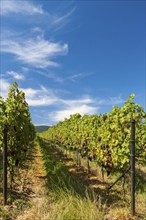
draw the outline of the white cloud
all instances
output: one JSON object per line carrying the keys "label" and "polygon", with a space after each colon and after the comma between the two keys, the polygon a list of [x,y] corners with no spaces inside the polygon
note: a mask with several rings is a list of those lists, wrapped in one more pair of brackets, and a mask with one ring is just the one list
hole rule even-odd
{"label": "white cloud", "polygon": [[126,100],[122,100],[124,99],[120,96],[116,97],[110,97],[108,104],[115,105],[124,103]]}
{"label": "white cloud", "polygon": [[65,26],[69,21],[69,19],[76,9],[75,7],[73,8],[72,9],[72,10],[63,15],[55,15],[51,17],[53,18],[52,21],[53,21],[52,24],[55,29],[55,31],[59,30]]}
{"label": "white cloud", "polygon": [[49,113],[52,119],[51,120],[56,122],[62,120],[66,117],[68,117],[72,114],[79,113],[83,115],[84,114],[93,114],[98,112],[99,107],[95,106],[95,100],[94,100],[89,97],[84,97],[80,99],[70,100],[65,99],[61,98],[57,95],[55,94],[57,93],[56,90],[52,90],[47,88],[43,86],[41,86],[40,89],[34,89],[30,88],[24,89],[22,90],[24,91],[26,96],[26,100],[30,106],[36,107],[47,106],[51,106],[55,105],[56,107],[63,108],[63,110],[54,111],[53,113]]}
{"label": "white cloud", "polygon": [[[38,89],[29,88],[23,89],[25,88],[19,88],[19,89],[24,91],[27,103],[30,105],[28,106],[35,106],[33,107],[40,106],[38,107],[52,105],[56,103],[58,103],[59,99],[55,94],[55,91],[46,88],[42,86]],[[10,84],[6,79],[2,78],[0,80],[0,96],[1,96],[5,99],[7,98]]]}
{"label": "white cloud", "polygon": [[35,14],[42,14],[44,13],[43,10],[40,5],[35,5],[31,2],[29,1],[7,0],[2,0],[1,2],[1,6],[0,10],[2,15],[7,15],[11,13],[14,13],[19,14],[17,13],[26,14],[32,15]]}
{"label": "white cloud", "polygon": [[79,74],[74,74],[66,78],[65,80],[71,80],[73,82],[77,82],[82,78],[84,78],[92,74],[81,73],[77,73]]}
{"label": "white cloud", "polygon": [[15,79],[20,80],[24,80],[25,78],[23,75],[14,71],[7,71],[7,74],[11,76]]}
{"label": "white cloud", "polygon": [[125,102],[126,101],[122,99],[121,96],[115,97],[110,97],[106,99],[99,98],[97,99],[93,99],[88,96],[81,99],[73,100],[61,100],[62,104],[64,104],[63,109],[51,113],[51,117],[54,122],[56,122],[64,120],[64,118],[69,118],[71,114],[80,113],[81,115],[88,114],[86,115],[98,114],[99,112],[99,108],[100,110],[102,106],[107,105],[112,105],[110,106],[121,104]]}
{"label": "white cloud", "polygon": [[61,77],[56,75],[56,74],[50,72],[46,74],[46,78],[47,77],[55,81],[56,82],[62,83],[64,81],[63,76],[61,79]]}
{"label": "white cloud", "polygon": [[0,78],[0,96],[4,98],[5,100],[7,97],[10,84],[8,81],[2,78]]}
{"label": "white cloud", "polygon": [[68,51],[68,45],[66,44],[62,44],[58,42],[51,42],[43,39],[39,37],[36,38],[38,39],[30,39],[24,40],[26,39],[17,40],[3,39],[1,43],[1,51],[6,53],[10,53],[16,56],[18,60],[19,60],[27,64],[29,64],[35,67],[44,68],[51,66],[55,67],[59,64],[51,60],[54,58],[56,58],[56,56],[62,55],[66,55]]}
{"label": "white cloud", "polygon": [[67,78],[70,79],[72,81],[76,81],[76,79],[81,78],[86,76],[86,74],[78,73],[80,74],[75,74]]}
{"label": "white cloud", "polygon": [[72,105],[63,110],[56,111],[51,114],[51,118],[55,121],[57,122],[60,121],[64,120],[64,118],[69,118],[70,116],[71,115],[76,113],[80,113],[82,115],[86,114],[91,115],[97,113],[98,113],[99,107],[96,107],[85,104],[74,104],[76,105]]}
{"label": "white cloud", "polygon": [[31,89],[33,88],[21,89],[24,91],[26,98],[27,103],[31,106],[46,106],[53,105],[57,103],[58,103],[59,99],[55,94],[55,92],[54,91],[50,89],[47,89],[44,87],[42,85],[40,89]]}
{"label": "white cloud", "polygon": [[34,98],[35,94],[36,96],[37,94],[40,90],[37,90],[30,88],[25,89],[21,88],[25,93],[26,97],[30,98]]}
{"label": "white cloud", "polygon": [[91,115],[97,113],[100,108],[101,107],[94,104],[96,104],[96,100],[89,97],[90,96],[85,97],[84,95],[84,97],[79,99],[69,100],[61,99],[60,101],[62,104],[62,110],[54,111],[56,112],[51,113],[51,118],[56,122],[64,120],[64,118],[69,118],[71,114],[80,113],[82,115],[86,114]]}
{"label": "white cloud", "polygon": [[34,27],[33,29],[32,27],[32,31],[31,29],[32,33],[36,33],[34,34],[39,33],[40,33],[42,37],[44,33],[44,31],[39,27]]}
{"label": "white cloud", "polygon": [[85,96],[81,99],[71,100],[66,100],[62,99],[62,103],[71,107],[76,105],[89,104],[93,103],[96,101],[87,96]]}
{"label": "white cloud", "polygon": [[[99,110],[105,105],[115,105],[120,104],[125,102],[126,101],[121,98],[121,96],[115,97],[110,97],[106,99],[98,98],[99,99],[94,99],[88,96],[85,96],[81,98],[75,99],[65,99],[60,97],[57,90],[49,89],[43,86],[39,86],[41,87],[37,89],[29,88],[19,88],[24,91],[26,98],[26,100],[29,105],[29,106],[36,107],[51,106],[51,109],[53,106],[58,108],[59,109],[52,112],[51,111],[53,110],[50,110],[50,112],[48,116],[48,121],[50,117],[51,122],[56,123],[56,122],[64,120],[64,118],[69,118],[71,114],[79,113],[82,115],[86,114],[90,115],[94,114],[99,113]],[[1,79],[1,89],[0,89],[2,97],[6,99],[7,95],[9,87],[9,83],[5,79]],[[45,115],[47,114],[46,112]]]}
{"label": "white cloud", "polygon": [[[41,69],[41,70],[36,69],[38,70],[36,70],[35,68],[35,73],[37,73],[41,75],[47,77],[45,78],[49,78],[55,81],[55,82],[59,82],[60,83],[64,82],[64,78],[59,76],[54,73],[47,70],[45,70],[45,71]],[[31,71],[34,72],[33,68]]]}
{"label": "white cloud", "polygon": [[118,97],[110,97],[107,99],[102,99],[101,102],[102,105],[113,105],[111,106],[121,104],[125,102],[127,100],[125,100],[120,96],[116,96]]}

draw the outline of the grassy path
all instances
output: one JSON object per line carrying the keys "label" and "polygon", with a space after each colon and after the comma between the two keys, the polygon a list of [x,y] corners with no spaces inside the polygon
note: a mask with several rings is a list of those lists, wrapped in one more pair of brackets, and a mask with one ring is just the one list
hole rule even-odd
{"label": "grassy path", "polygon": [[122,201],[122,193],[120,190],[116,191],[115,189],[107,196],[105,189],[107,183],[102,182],[101,176],[96,176],[92,174],[89,175],[86,169],[78,168],[77,167],[72,159],[67,157],[56,149],[53,143],[50,142],[46,143],[40,139],[35,150],[30,169],[25,172],[23,178],[26,182],[24,187],[26,203],[28,205],[21,208],[22,198],[17,200],[10,206],[6,207],[6,208],[10,214],[0,219],[1,220],[76,220],[146,220],[146,206],[145,193],[140,193],[136,199],[138,202],[136,206],[140,214],[133,218],[130,217],[129,212],[130,212],[129,205]]}
{"label": "grassy path", "polygon": [[23,213],[16,218],[16,220],[32,220],[30,219],[38,220],[43,219],[42,216],[41,210],[43,207],[45,200],[45,179],[46,173],[44,169],[43,164],[42,155],[39,148],[37,146],[36,151],[36,152],[33,160],[31,169],[28,174],[31,179],[31,191],[32,191],[29,199],[30,199],[31,208],[25,210],[24,213]]}
{"label": "grassy path", "polygon": [[[0,220],[39,220],[43,219],[42,215],[42,211],[44,207],[46,199],[45,181],[46,175],[45,168],[44,170],[43,163],[42,154],[38,145],[35,148],[33,155],[30,162],[29,169],[23,170],[22,169],[20,180],[21,178],[21,186],[14,191],[13,194],[8,200],[8,204],[7,206],[3,207],[2,202],[2,195],[1,193],[0,199],[1,203],[0,208]],[[11,201],[9,201],[9,200],[11,197]]]}
{"label": "grassy path", "polygon": [[59,153],[55,148],[42,142],[40,143],[42,151],[37,147],[35,156],[32,162],[32,167],[28,175],[31,179],[31,193],[29,197],[31,207],[27,209],[18,216],[15,220],[33,220],[31,219],[40,220],[77,220],[81,219],[86,220],[94,220],[103,219],[104,213],[104,208],[101,207],[101,201],[97,200],[97,197],[86,189],[88,188],[83,184],[83,177],[86,182],[87,173],[76,169],[75,166],[70,159],[68,159]]}
{"label": "grassy path", "polygon": [[[47,174],[47,187],[51,197],[56,199],[51,203],[53,208],[50,208],[52,215],[49,215],[48,220],[80,220],[99,220],[97,219],[104,220],[129,220],[133,219],[138,220],[146,220],[146,187],[144,190],[146,180],[142,179],[137,185],[136,204],[136,208],[137,214],[135,218],[130,218],[130,191],[127,184],[126,194],[126,198],[124,200],[123,192],[120,183],[108,194],[106,193],[105,188],[107,183],[103,183],[100,175],[89,175],[85,169],[78,169],[72,159],[68,158],[62,154],[55,148],[54,143],[49,143],[42,148],[43,150],[43,158],[45,162],[45,166]],[[143,184],[143,189],[139,186]],[[142,190],[140,193],[140,188]]]}

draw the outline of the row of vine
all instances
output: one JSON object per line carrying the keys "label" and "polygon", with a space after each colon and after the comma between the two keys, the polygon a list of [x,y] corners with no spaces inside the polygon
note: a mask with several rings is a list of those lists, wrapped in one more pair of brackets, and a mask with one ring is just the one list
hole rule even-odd
{"label": "row of vine", "polygon": [[133,102],[134,96],[133,93],[125,103],[123,107],[114,106],[111,112],[109,113],[97,115],[97,114],[89,116],[87,115],[82,116],[78,113],[70,116],[70,118],[58,123],[58,124],[51,127],[46,131],[39,135],[44,138],[55,142],[61,144],[59,145],[68,150],[78,150],[82,157],[86,157],[91,160],[94,160],[99,166],[112,167],[112,170],[119,171],[125,170],[129,166],[130,160],[130,140],[131,130],[130,125],[131,119],[134,119],[136,123],[136,159],[139,163],[146,164],[146,113],[143,108],[143,107]]}
{"label": "row of vine", "polygon": [[2,154],[3,149],[3,145],[4,129],[6,130],[7,134],[8,156],[8,172],[10,180],[11,187],[14,182],[14,178],[17,174],[19,172],[19,168],[21,168],[25,165],[27,156],[29,155],[32,150],[32,147],[33,141],[35,137],[35,129],[33,124],[32,123],[31,119],[28,105],[25,99],[25,95],[23,91],[19,90],[16,82],[12,85],[10,85],[8,96],[6,100],[4,100],[1,96],[0,99],[0,150]]}

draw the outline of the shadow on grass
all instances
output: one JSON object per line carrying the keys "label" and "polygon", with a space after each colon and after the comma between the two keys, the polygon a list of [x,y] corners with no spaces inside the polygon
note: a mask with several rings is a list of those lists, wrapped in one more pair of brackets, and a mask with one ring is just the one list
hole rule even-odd
{"label": "shadow on grass", "polygon": [[[98,197],[104,205],[106,201],[106,203],[110,205],[112,200],[115,204],[116,203],[121,199],[119,193],[117,193],[115,189],[113,193],[107,194],[107,192],[105,188],[106,183],[101,181],[97,179],[91,179],[90,181],[89,174],[81,167],[82,168],[77,168],[74,163],[70,163],[69,165],[65,165],[67,161],[68,162],[72,162],[72,159],[68,158],[64,155],[55,147],[54,143],[50,142],[45,143],[44,141],[40,140],[39,139],[40,143],[41,149],[43,155],[44,165],[46,170],[47,176],[47,188],[53,192],[55,192],[57,188],[58,189],[62,192],[67,192],[69,191],[83,198],[87,198],[87,194],[89,196],[91,200],[95,200],[95,196],[97,201]],[[96,184],[96,189],[91,187]],[[74,170],[74,172],[70,172],[70,170]]]}
{"label": "shadow on grass", "polygon": [[136,169],[136,174],[135,183],[136,191],[137,191],[141,193],[145,191],[146,193],[146,173],[139,169]]}
{"label": "shadow on grass", "polygon": [[2,172],[2,168],[3,158],[1,152],[0,155],[0,177],[1,179]]}
{"label": "shadow on grass", "polygon": [[[21,175],[20,177],[20,173],[19,171],[16,175],[15,173],[14,180],[12,187],[10,187],[10,178],[9,173],[8,171],[7,178],[7,205],[12,206],[14,205],[12,204],[18,201],[19,201],[19,203],[29,202],[30,201],[30,197],[32,197],[34,193],[31,188],[30,183],[29,184],[27,180],[27,185],[26,183],[25,186],[23,182],[23,187],[22,186],[22,182],[23,176]],[[0,190],[0,204],[3,204],[3,184],[2,167],[2,155],[0,155]],[[21,166],[21,171],[29,172],[28,171],[31,165],[29,159],[30,161],[30,159],[26,158],[26,163],[22,165]],[[32,162],[32,158],[31,158],[31,162]]]}
{"label": "shadow on grass", "polygon": [[2,162],[3,164],[2,154],[0,152],[0,205],[1,203],[1,194],[3,193],[2,184],[3,184],[2,181]]}

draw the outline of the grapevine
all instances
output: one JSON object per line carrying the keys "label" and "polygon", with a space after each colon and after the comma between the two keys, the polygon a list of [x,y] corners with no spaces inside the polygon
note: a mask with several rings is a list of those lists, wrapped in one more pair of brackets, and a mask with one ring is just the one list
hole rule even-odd
{"label": "grapevine", "polygon": [[3,137],[3,133],[4,127],[7,127],[8,137],[8,168],[11,186],[11,188],[14,181],[14,177],[21,166],[22,167],[23,167],[26,161],[27,156],[31,150],[32,146],[31,144],[33,141],[35,137],[35,131],[34,126],[32,123],[29,111],[28,105],[25,99],[25,95],[23,91],[19,90],[18,86],[16,82],[12,85],[10,85],[9,94],[8,92],[8,97],[5,102],[0,96],[0,143],[1,149],[2,151]]}
{"label": "grapevine", "polygon": [[78,149],[81,155],[82,156],[95,161],[98,165],[103,166],[108,170],[112,169],[116,171],[119,170],[125,170],[129,166],[130,160],[130,137],[131,131],[130,126],[130,122],[133,118],[136,123],[136,158],[137,162],[144,164],[146,161],[146,114],[142,106],[135,104],[133,100],[135,96],[133,93],[125,103],[123,107],[114,106],[111,112],[109,113],[97,115],[97,114],[89,116],[87,115],[82,116],[78,113],[70,116],[70,118],[58,123],[58,124],[51,127],[47,131],[40,134],[44,138],[54,141],[69,150],[74,150]]}

